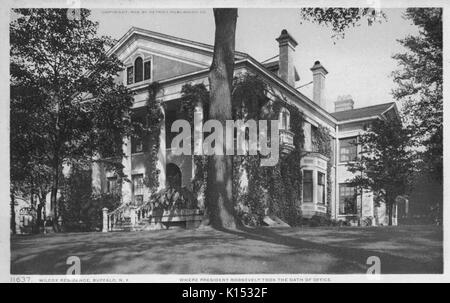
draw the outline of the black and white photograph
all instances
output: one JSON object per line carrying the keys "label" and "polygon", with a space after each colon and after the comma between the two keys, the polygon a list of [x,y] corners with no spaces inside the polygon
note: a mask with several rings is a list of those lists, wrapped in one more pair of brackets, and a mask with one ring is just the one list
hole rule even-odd
{"label": "black and white photograph", "polygon": [[[3,163],[2,183],[2,276],[9,282],[87,281],[112,282],[143,281],[197,282],[234,281],[280,282],[337,281],[358,281],[447,280],[444,233],[446,206],[444,202],[444,94],[444,62],[450,62],[443,48],[449,26],[450,7],[443,1],[415,1],[413,6],[404,1],[320,1],[320,8],[310,1],[268,1],[260,6],[253,1],[212,2],[142,1],[64,1],[12,1],[2,14],[2,115]],[[186,295],[194,299],[197,294],[187,291]]]}

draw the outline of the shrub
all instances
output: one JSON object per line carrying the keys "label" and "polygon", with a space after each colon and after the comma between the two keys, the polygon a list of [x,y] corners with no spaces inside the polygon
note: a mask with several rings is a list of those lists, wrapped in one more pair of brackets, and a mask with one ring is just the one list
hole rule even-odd
{"label": "shrub", "polygon": [[185,187],[177,188],[170,187],[166,189],[163,189],[152,195],[150,202],[153,210],[154,209],[172,210],[179,209],[197,209],[198,205],[197,200],[192,192]]}

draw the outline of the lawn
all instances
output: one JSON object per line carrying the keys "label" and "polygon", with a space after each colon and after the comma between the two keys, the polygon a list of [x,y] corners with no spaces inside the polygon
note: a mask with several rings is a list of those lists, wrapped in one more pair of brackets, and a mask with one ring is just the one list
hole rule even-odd
{"label": "lawn", "polygon": [[68,267],[65,262],[70,255],[80,257],[82,274],[170,274],[198,274],[293,273],[365,273],[368,267],[366,263],[368,256],[378,256],[381,261],[381,273],[443,273],[443,235],[441,227],[431,226],[403,226],[401,227],[369,227],[365,228],[349,227],[287,228],[260,228],[235,231],[219,231],[208,228],[193,230],[182,229],[134,232],[52,234],[27,236],[14,236],[11,240],[11,274],[65,274]]}

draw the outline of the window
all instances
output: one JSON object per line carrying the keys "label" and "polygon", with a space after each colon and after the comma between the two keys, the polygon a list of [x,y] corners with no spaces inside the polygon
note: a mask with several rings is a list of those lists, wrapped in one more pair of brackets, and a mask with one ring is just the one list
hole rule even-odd
{"label": "window", "polygon": [[355,188],[347,184],[340,184],[339,187],[339,214],[344,215],[353,215],[357,213],[356,196],[356,192]]}
{"label": "window", "polygon": [[111,178],[107,178],[107,193],[114,194],[118,194],[119,192],[119,186],[118,182],[117,177],[109,177]]}
{"label": "window", "polygon": [[128,85],[133,83],[134,81],[134,67],[132,66],[127,68],[127,83]]}
{"label": "window", "polygon": [[283,108],[280,113],[280,118],[281,122],[280,129],[287,130],[291,129],[290,128],[289,123],[290,125],[290,114],[288,110],[284,108]]}
{"label": "window", "polygon": [[143,175],[141,174],[137,175],[133,175],[132,177],[133,195],[135,204],[139,205],[140,204],[143,202],[143,198],[144,184]]}
{"label": "window", "polygon": [[151,63],[150,61],[146,61],[144,64],[144,80],[147,80],[151,78]]}
{"label": "window", "polygon": [[132,149],[132,153],[139,153],[144,151],[143,141],[141,137],[132,137],[131,141]]}
{"label": "window", "polygon": [[[131,138],[131,151],[132,153],[136,153],[147,152],[149,149],[149,140],[150,140],[148,135],[145,130],[140,130],[139,132],[134,134]],[[146,121],[145,117],[136,113],[135,112],[132,116],[132,122],[138,124],[140,124],[145,128],[147,124]]]}
{"label": "window", "polygon": [[319,203],[324,204],[326,200],[325,195],[325,174],[320,172],[318,172],[318,182],[317,193],[317,197],[318,201],[316,202]]}
{"label": "window", "polygon": [[312,125],[311,126],[311,151],[314,152],[321,152],[320,147],[320,142],[318,138],[318,129],[316,126]]}
{"label": "window", "polygon": [[357,147],[356,143],[357,143],[356,137],[352,137],[354,138],[339,139],[340,151],[340,159],[339,157],[340,162],[342,162],[355,161],[357,157]]}
{"label": "window", "polygon": [[309,170],[305,170],[303,174],[303,202],[313,202],[313,172]]}
{"label": "window", "polygon": [[127,67],[127,85],[140,82],[144,80],[147,80],[151,78],[151,61],[149,60],[144,62],[142,58],[140,57],[139,57],[135,59],[134,64],[133,66]]}
{"label": "window", "polygon": [[136,58],[134,66],[135,66],[135,72],[134,77],[135,83],[139,82],[143,80],[143,61],[141,57],[137,57],[139,58]]}

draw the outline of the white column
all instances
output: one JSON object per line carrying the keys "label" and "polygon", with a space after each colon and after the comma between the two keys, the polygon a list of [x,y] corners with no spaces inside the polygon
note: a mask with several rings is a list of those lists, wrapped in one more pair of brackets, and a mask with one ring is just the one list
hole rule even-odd
{"label": "white column", "polygon": [[125,181],[122,184],[122,203],[126,203],[131,202],[132,198],[132,180],[131,171],[132,167],[131,162],[131,139],[128,137],[123,139],[123,149],[124,157],[122,158],[123,172],[125,176],[125,178],[127,178],[129,182]]}
{"label": "white column", "polygon": [[159,171],[159,185],[158,190],[165,188],[166,176],[166,140],[165,119],[165,111],[163,106],[161,106],[161,110],[163,115],[163,119],[160,126],[160,134],[159,139],[160,145],[158,153],[158,161],[156,166]]}
{"label": "white column", "polygon": [[200,101],[196,103],[196,105],[194,109],[194,155],[201,155],[202,153],[203,139],[203,105]]}
{"label": "white column", "polygon": [[100,158],[98,154],[93,155],[91,178],[92,186],[92,193],[95,194],[101,194],[102,192],[102,180],[105,176],[102,172],[102,168],[101,164],[96,161]]}
{"label": "white column", "polygon": [[102,228],[102,232],[108,232],[108,213],[107,215],[108,211],[108,208],[104,208],[102,209],[103,221]]}
{"label": "white column", "polygon": [[202,132],[203,124],[203,105],[200,101],[196,103],[196,104],[193,115],[194,119],[194,137],[193,151],[192,162],[191,185],[191,190],[193,187],[193,181],[195,177],[196,165],[194,159],[194,155],[201,155],[202,153],[203,137],[203,130]]}
{"label": "white column", "polygon": [[131,206],[130,209],[130,217],[132,228],[133,230],[137,224],[137,219],[136,208],[135,206]]}
{"label": "white column", "polygon": [[303,130],[304,132],[304,150],[306,151],[310,151],[312,150],[311,125],[310,123],[305,121],[304,124]]}

